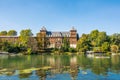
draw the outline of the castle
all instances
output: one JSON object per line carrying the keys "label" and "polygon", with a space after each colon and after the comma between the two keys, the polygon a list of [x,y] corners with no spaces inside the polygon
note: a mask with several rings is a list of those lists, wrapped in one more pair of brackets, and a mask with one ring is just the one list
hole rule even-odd
{"label": "castle", "polygon": [[[75,48],[76,48],[76,46],[78,38],[77,30],[73,27],[70,31],[64,32],[55,32],[49,31],[43,26],[40,31],[41,32],[37,33],[38,34],[34,37],[32,38],[39,38],[40,35],[45,35],[45,36],[48,40],[50,44],[49,44],[48,48],[56,48],[54,47],[59,48],[62,46],[62,45],[64,37],[65,38],[69,41],[70,45],[70,47]],[[13,42],[13,43],[17,41],[18,41],[19,37],[20,36],[0,36],[0,40],[3,41]]]}

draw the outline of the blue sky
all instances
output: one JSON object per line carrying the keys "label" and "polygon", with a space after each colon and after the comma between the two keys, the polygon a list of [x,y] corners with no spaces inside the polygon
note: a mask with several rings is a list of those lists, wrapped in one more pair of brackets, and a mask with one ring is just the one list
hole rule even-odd
{"label": "blue sky", "polygon": [[83,33],[90,33],[91,30],[97,29],[101,31],[106,31],[108,35],[115,33],[119,33],[120,31],[120,0],[0,0],[0,31],[4,30],[8,30],[6,31],[13,29],[19,32],[23,29],[31,29],[35,36],[42,26],[44,26],[48,29],[46,30],[59,31],[69,31],[72,27],[73,26],[75,27],[80,35]]}

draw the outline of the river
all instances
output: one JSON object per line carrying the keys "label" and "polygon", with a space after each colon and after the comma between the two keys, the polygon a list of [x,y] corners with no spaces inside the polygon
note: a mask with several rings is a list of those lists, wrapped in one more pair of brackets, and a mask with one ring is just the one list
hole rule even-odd
{"label": "river", "polygon": [[4,55],[6,56],[0,56],[0,80],[120,80],[120,56],[114,55],[116,56],[112,56],[109,58],[103,59],[105,58],[90,58],[80,55],[75,56],[61,55],[33,55],[15,56],[10,56]]}

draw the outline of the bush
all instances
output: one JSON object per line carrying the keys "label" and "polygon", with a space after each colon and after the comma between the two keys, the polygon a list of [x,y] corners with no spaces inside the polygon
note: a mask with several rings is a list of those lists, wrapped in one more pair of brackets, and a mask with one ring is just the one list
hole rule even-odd
{"label": "bush", "polygon": [[111,52],[107,52],[106,55],[110,56],[111,54]]}
{"label": "bush", "polygon": [[69,52],[75,52],[76,51],[75,48],[69,48]]}

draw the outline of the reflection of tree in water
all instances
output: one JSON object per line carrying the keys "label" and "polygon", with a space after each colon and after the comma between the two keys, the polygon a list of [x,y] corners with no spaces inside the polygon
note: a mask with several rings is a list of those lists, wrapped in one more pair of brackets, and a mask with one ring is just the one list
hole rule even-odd
{"label": "reflection of tree in water", "polygon": [[19,78],[22,79],[23,78],[27,78],[33,74],[31,73],[21,73],[23,74],[19,74]]}
{"label": "reflection of tree in water", "polygon": [[81,67],[83,69],[87,69],[92,67],[92,65],[93,59],[88,58],[82,55],[81,56],[77,56],[77,60],[79,67]]}
{"label": "reflection of tree in water", "polygon": [[47,58],[47,61],[52,68],[56,67],[55,66],[55,61],[54,57],[51,57]]}
{"label": "reflection of tree in water", "polygon": [[94,58],[93,62],[92,66],[93,64],[92,68],[92,72],[94,72],[96,74],[101,75],[99,74],[106,75],[107,75],[108,70],[110,66],[110,59],[95,59]]}
{"label": "reflection of tree in water", "polygon": [[[76,79],[79,70],[77,69],[81,69],[86,71],[86,69],[91,69],[92,72],[99,75],[101,74],[103,75],[107,75],[108,70],[110,70],[115,73],[119,73],[120,71],[120,56],[116,55],[117,56],[112,56],[111,58],[107,59],[103,58],[105,59],[88,58],[84,56],[79,55],[77,56],[70,56],[62,55],[56,56],[58,55],[51,55],[53,56],[49,55],[50,56],[46,55],[33,55],[31,56],[18,56],[14,57],[0,58],[0,63],[1,67],[4,67],[4,69],[7,69],[4,74],[10,76],[12,76],[14,74],[14,70],[19,70],[30,69],[31,67],[40,68],[41,70],[36,71],[36,75],[40,76],[42,80],[45,80],[47,76],[51,77],[56,76],[55,74],[71,73],[70,74],[72,79]],[[31,75],[32,71],[31,73],[20,73],[19,77],[22,78],[27,78]]]}
{"label": "reflection of tree in water", "polygon": [[12,71],[7,71],[6,75],[9,76],[10,76],[14,75],[15,71],[16,70]]}
{"label": "reflection of tree in water", "polygon": [[111,57],[111,62],[112,66],[111,64],[111,70],[116,73],[120,73],[120,56],[116,55],[115,55]]}

